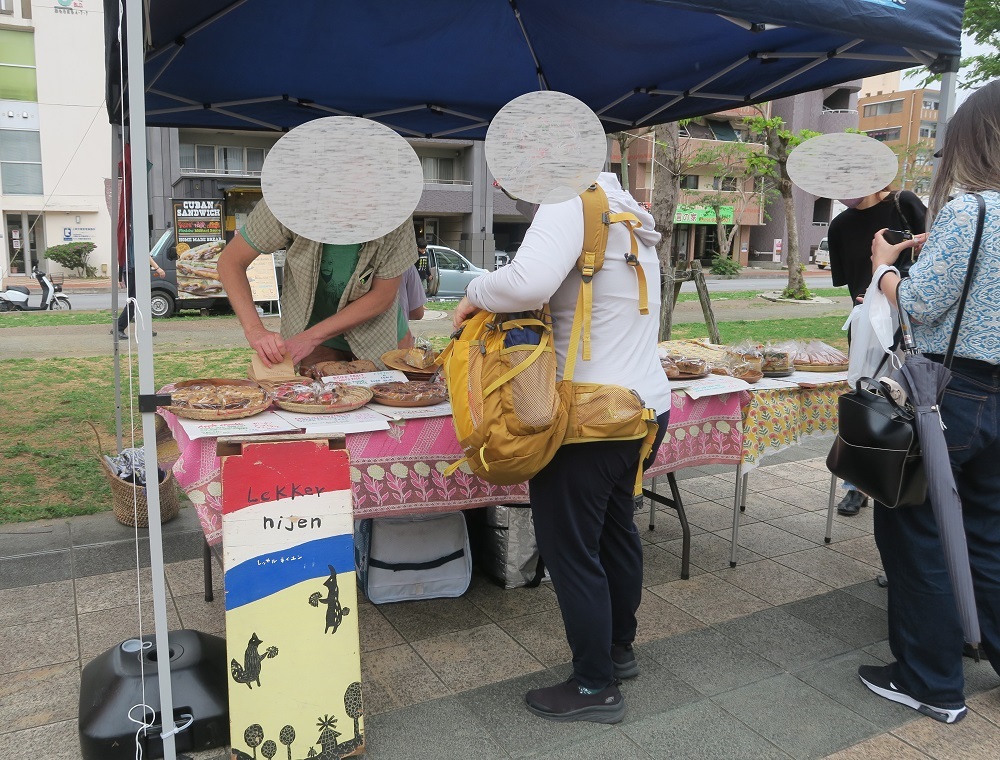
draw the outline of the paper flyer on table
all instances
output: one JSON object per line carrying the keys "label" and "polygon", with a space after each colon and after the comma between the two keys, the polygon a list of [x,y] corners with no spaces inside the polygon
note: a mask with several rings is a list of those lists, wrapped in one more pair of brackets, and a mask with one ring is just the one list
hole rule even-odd
{"label": "paper flyer on table", "polygon": [[754,391],[758,391],[776,389],[794,388],[799,387],[797,383],[791,380],[790,376],[783,378],[764,378],[752,384],[749,390]]}
{"label": "paper flyer on table", "polygon": [[275,412],[265,411],[251,417],[232,420],[213,420],[209,421],[195,420],[178,417],[178,421],[191,440],[212,437],[250,435],[268,434],[294,431],[298,428],[281,417]]}
{"label": "paper flyer on table", "polygon": [[688,381],[671,381],[671,390],[682,389],[692,400],[710,396],[721,395],[750,389],[751,385],[740,379],[728,376],[711,374],[706,377]]}
{"label": "paper flyer on table", "polygon": [[847,379],[847,371],[829,372],[812,372],[796,371],[787,379],[803,387],[812,387],[823,385],[845,382]]}
{"label": "paper flyer on table", "polygon": [[445,401],[434,405],[423,407],[396,407],[375,403],[368,404],[367,408],[375,411],[389,419],[415,419],[446,416],[451,416],[452,410],[449,402]]}
{"label": "paper flyer on table", "polygon": [[331,376],[326,376],[322,378],[322,382],[328,382],[359,386],[369,387],[372,385],[391,382],[408,382],[407,378],[401,371],[395,370],[382,371]]}
{"label": "paper flyer on table", "polygon": [[366,432],[380,430],[387,430],[389,426],[387,419],[380,414],[365,407],[347,412],[328,414],[320,414],[298,413],[285,410],[279,410],[275,413],[297,429],[303,429],[308,433],[333,433],[337,432],[348,433]]}

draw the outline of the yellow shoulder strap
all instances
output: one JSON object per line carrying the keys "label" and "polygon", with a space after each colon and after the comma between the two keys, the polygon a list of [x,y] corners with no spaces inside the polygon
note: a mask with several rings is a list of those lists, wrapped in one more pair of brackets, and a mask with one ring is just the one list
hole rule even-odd
{"label": "yellow shoulder strap", "polygon": [[602,268],[607,245],[609,225],[609,207],[605,191],[595,183],[580,195],[583,205],[584,231],[582,251],[577,261],[577,269],[581,272],[582,282],[574,317],[566,363],[563,375],[563,380],[572,380],[579,343],[582,336],[582,359],[587,362],[590,358],[590,326],[592,306],[592,281],[594,274]]}

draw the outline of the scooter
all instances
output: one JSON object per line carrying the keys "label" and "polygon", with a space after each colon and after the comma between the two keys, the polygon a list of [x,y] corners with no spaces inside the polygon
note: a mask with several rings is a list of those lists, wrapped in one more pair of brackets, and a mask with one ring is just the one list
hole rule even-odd
{"label": "scooter", "polygon": [[30,306],[28,302],[31,293],[28,287],[8,284],[0,294],[0,312],[7,311],[35,311],[73,309],[67,297],[61,295],[62,287],[53,284],[46,273],[40,271],[33,267],[32,274],[37,279],[42,290],[42,296],[41,303],[37,306]]}

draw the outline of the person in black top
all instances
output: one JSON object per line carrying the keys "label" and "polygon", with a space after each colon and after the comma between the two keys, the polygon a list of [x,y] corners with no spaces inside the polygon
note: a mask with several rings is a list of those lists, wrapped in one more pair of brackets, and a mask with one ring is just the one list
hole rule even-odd
{"label": "person in black top", "polygon": [[[884,190],[861,198],[841,200],[848,208],[831,221],[828,232],[828,241],[832,279],[835,286],[847,285],[853,303],[858,303],[859,296],[863,296],[871,281],[871,240],[879,230],[887,228],[902,231],[908,231],[915,235],[926,231],[926,208],[916,195],[908,191],[891,192]],[[844,482],[845,495],[838,505],[838,514],[854,517],[869,500],[851,484]],[[904,277],[912,262],[911,249],[906,249],[897,261],[896,266]]]}
{"label": "person in black top", "polygon": [[[870,258],[871,240],[877,231],[885,228],[910,232],[915,235],[926,231],[926,207],[914,193],[907,191],[891,192],[884,190],[862,198],[840,201],[849,207],[831,221],[828,232],[831,272],[834,286],[847,285],[853,302],[857,304],[857,298],[865,293],[871,281],[871,269]],[[896,263],[901,273],[907,271],[912,261],[908,248]]]}

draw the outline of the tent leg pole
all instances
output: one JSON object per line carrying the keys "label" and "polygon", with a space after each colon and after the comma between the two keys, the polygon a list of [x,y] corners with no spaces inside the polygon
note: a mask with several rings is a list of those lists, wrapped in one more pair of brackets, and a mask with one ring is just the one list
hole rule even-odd
{"label": "tent leg pole", "polygon": [[[139,389],[147,483],[159,483],[158,473],[154,406],[142,403],[152,399],[155,394],[152,345],[150,270],[145,264],[149,257],[149,229],[144,60],[144,0],[126,0],[129,129],[132,166],[138,166],[140,170],[131,172],[132,226],[135,261],[144,263],[136,268],[136,307],[135,332],[138,337]],[[159,487],[147,488],[149,538],[156,648],[161,653],[169,653],[169,644]],[[169,658],[160,656],[157,671],[161,711],[161,735],[164,760],[176,760],[176,729]]]}

